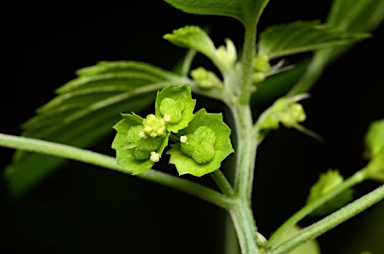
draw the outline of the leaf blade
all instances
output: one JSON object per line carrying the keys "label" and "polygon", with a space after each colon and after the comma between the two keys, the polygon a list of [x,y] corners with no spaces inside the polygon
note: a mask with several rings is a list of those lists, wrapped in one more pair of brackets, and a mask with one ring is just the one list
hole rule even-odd
{"label": "leaf blade", "polygon": [[259,51],[259,55],[267,55],[271,59],[314,50],[348,44],[352,41],[367,38],[369,34],[352,34],[338,31],[327,25],[321,25],[319,21],[297,21],[295,22],[272,26],[268,28],[260,34]]}
{"label": "leaf blade", "polygon": [[[120,112],[129,111],[140,111],[149,106],[154,100],[156,91],[170,84],[179,85],[185,82],[182,78],[171,73],[151,65],[132,61],[121,61],[117,62],[100,62],[95,66],[83,68],[77,72],[79,77],[56,90],[60,94],[50,102],[38,110],[38,115],[26,122],[23,127],[23,136],[44,139],[80,147],[86,147],[90,146],[112,131],[112,126],[119,120]],[[53,172],[54,168],[62,164],[64,160],[47,156],[19,151],[15,153],[13,162],[6,170],[5,174],[11,194],[15,197],[19,197],[48,175]]]}

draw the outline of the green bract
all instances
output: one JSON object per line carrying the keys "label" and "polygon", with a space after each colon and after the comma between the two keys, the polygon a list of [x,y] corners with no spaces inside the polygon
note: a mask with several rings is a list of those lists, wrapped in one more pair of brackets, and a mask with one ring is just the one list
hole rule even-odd
{"label": "green bract", "polygon": [[371,124],[365,138],[366,146],[368,150],[371,159],[367,167],[367,171],[370,178],[377,181],[384,182],[384,119],[380,119],[382,120],[375,121]]}
{"label": "green bract", "polygon": [[306,117],[304,110],[301,104],[297,103],[295,98],[289,98],[283,97],[278,99],[275,103],[262,114],[260,116],[257,122],[256,126],[259,130],[278,129],[280,122],[287,128],[293,127],[297,127],[298,123],[305,121]]}
{"label": "green bract", "polygon": [[[318,181],[311,187],[309,195],[307,199],[307,203],[315,201],[331,191],[338,186],[342,184],[344,180],[337,170],[329,170],[325,173],[321,174]],[[343,206],[353,199],[353,189],[348,189],[337,196],[315,210],[310,214],[316,216],[324,215],[333,211]]]}
{"label": "green bract", "polygon": [[191,96],[191,88],[187,85],[181,85],[183,86],[175,87],[169,86],[164,88],[162,91],[158,92],[156,99],[155,108],[156,116],[163,119],[167,130],[176,133],[180,130],[186,128],[191,120],[193,119],[194,115],[193,113],[196,102]]}
{"label": "green bract", "polygon": [[[169,134],[165,132],[159,123],[163,119],[158,119],[153,115],[148,115],[146,119],[144,119],[137,115],[133,114],[122,114],[123,119],[120,121],[113,127],[117,132],[116,136],[112,144],[112,148],[116,150],[116,156],[119,165],[133,174],[139,174],[148,170],[159,160],[164,149],[168,144]],[[157,135],[160,131],[163,130],[161,135]],[[152,130],[148,132],[150,125]],[[156,136],[152,134],[156,132]]]}
{"label": "green bract", "polygon": [[188,127],[179,132],[181,143],[172,145],[172,148],[166,153],[171,155],[170,159],[170,163],[175,165],[179,174],[190,174],[196,176],[201,176],[219,169],[222,161],[230,154],[234,151],[231,144],[230,137],[231,129],[223,122],[221,114],[211,114],[206,112],[205,109],[201,109],[196,113],[194,119],[189,123]]}

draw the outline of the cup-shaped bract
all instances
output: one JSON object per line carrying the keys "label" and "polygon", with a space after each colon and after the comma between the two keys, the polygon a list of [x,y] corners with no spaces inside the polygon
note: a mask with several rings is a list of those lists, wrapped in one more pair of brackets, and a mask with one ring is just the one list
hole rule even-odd
{"label": "cup-shaped bract", "polygon": [[221,114],[206,113],[205,109],[200,109],[195,115],[195,116],[186,129],[179,131],[180,139],[181,143],[173,144],[171,149],[166,153],[170,155],[170,163],[175,165],[177,170],[180,175],[189,174],[199,177],[215,171],[220,168],[221,162],[230,154],[234,151],[231,143],[230,136],[231,130],[223,121]]}
{"label": "cup-shaped bract", "polygon": [[116,124],[113,128],[118,131],[112,144],[112,148],[116,150],[116,156],[118,164],[132,174],[140,174],[150,169],[159,159],[165,147],[168,145],[169,133],[165,133],[162,135],[149,135],[153,132],[150,132],[148,136],[145,130],[146,125],[144,125],[145,121],[154,117],[148,117],[144,119],[137,115],[133,114],[122,114],[123,119]]}
{"label": "cup-shaped bract", "polygon": [[156,116],[164,119],[166,128],[169,132],[177,133],[178,131],[187,127],[189,123],[194,117],[193,113],[196,102],[192,97],[191,92],[189,85],[176,86],[178,87],[168,86],[157,93],[155,108]]}

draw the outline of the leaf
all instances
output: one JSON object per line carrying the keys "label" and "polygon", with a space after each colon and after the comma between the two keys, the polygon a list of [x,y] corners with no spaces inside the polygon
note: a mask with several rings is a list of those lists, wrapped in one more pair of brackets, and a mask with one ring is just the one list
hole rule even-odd
{"label": "leaf", "polygon": [[[174,87],[170,86],[166,87],[157,93],[155,108],[156,116],[164,118],[166,122],[166,127],[170,132],[176,133],[180,130],[186,128],[190,122],[194,117],[193,111],[194,111],[196,100],[192,99],[191,94],[191,88],[187,85],[183,85],[178,87]],[[174,121],[176,114],[179,114],[178,118]],[[169,117],[169,119],[165,118]]]}
{"label": "leaf", "polygon": [[[325,173],[321,174],[318,181],[311,187],[309,195],[306,202],[307,204],[316,200],[328,193],[341,184],[344,180],[337,170],[329,170]],[[314,216],[319,216],[327,214],[343,206],[349,202],[353,199],[353,189],[347,189],[331,200],[327,202],[321,206],[310,214]]]}
{"label": "leaf", "polygon": [[[326,23],[332,25],[336,29],[340,31],[355,32],[367,32],[372,31],[383,21],[384,15],[384,1],[370,0],[357,0],[353,1],[345,0],[334,0]],[[340,55],[353,45],[347,45],[341,47],[333,48],[331,51],[329,56],[331,60],[335,58]]]}
{"label": "leaf", "polygon": [[[231,131],[229,127],[223,122],[221,114],[211,114],[206,112],[204,108],[197,112],[187,128],[182,130],[178,133],[181,137],[190,135],[196,133],[200,127],[206,127],[213,131],[215,137],[213,146],[214,150],[214,156],[208,161],[203,162],[198,159],[197,161],[188,153],[183,152],[181,148],[181,144],[170,145],[173,147],[166,153],[171,155],[169,163],[175,164],[177,170],[180,175],[189,174],[199,177],[215,171],[220,168],[221,162],[230,154],[234,151],[231,144],[230,135]],[[195,146],[190,149],[198,149],[198,153],[202,154],[207,150],[203,147]],[[206,138],[203,131],[200,135],[200,140],[202,141]],[[183,142],[187,142],[189,141],[184,139]],[[208,139],[212,140],[212,136]]]}
{"label": "leaf", "polygon": [[265,55],[272,59],[289,55],[330,47],[343,45],[358,40],[369,37],[369,34],[361,34],[341,32],[328,25],[321,25],[319,21],[297,21],[291,23],[272,26],[268,28],[260,34],[259,49],[259,55]]}
{"label": "leaf", "polygon": [[187,13],[195,14],[210,15],[217,15],[231,17],[236,19],[242,22],[244,21],[242,11],[240,6],[239,1],[235,0],[164,0],[170,4],[174,7],[183,11]]}
{"label": "leaf", "polygon": [[262,12],[269,1],[270,0],[164,0],[170,4],[174,7],[183,11],[187,13],[205,15],[215,15],[231,17],[237,19],[245,25],[249,23],[255,24],[259,18]]}
{"label": "leaf", "polygon": [[222,70],[226,68],[224,63],[218,58],[216,52],[216,48],[213,43],[211,39],[208,35],[204,30],[197,26],[187,26],[174,30],[171,34],[167,34],[162,37],[177,46],[196,50],[198,52],[206,56],[213,61],[218,68]]}
{"label": "leaf", "polygon": [[[287,254],[320,254],[320,248],[318,242],[315,240],[310,240],[303,244],[298,247],[292,251]],[[302,228],[297,225],[293,227],[282,236],[279,240],[276,245],[278,245],[288,240],[302,229]]]}
{"label": "leaf", "polygon": [[[149,106],[153,102],[156,91],[170,84],[178,85],[183,83],[178,76],[148,64],[130,61],[120,61],[118,62],[101,62],[94,66],[81,69],[77,72],[78,78],[69,82],[56,91],[60,94],[44,106],[38,109],[38,114],[23,125],[23,136],[48,140],[80,147],[87,147],[93,144],[112,130],[112,126],[118,121],[120,112],[134,111],[138,112]],[[6,176],[11,193],[16,197],[22,195],[54,170],[58,166],[65,160],[42,155],[18,151],[15,155],[13,163],[6,170]]]}

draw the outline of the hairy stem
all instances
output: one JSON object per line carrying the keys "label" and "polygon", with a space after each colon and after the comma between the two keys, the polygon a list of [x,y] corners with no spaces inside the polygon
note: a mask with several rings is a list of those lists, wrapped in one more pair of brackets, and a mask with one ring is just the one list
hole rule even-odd
{"label": "hairy stem", "polygon": [[[115,158],[94,152],[56,143],[39,140],[34,139],[3,134],[0,134],[0,146],[28,151],[41,153],[64,158],[83,162],[91,164],[113,170],[126,174],[131,174],[130,171],[119,166]],[[211,189],[190,181],[154,170],[150,170],[142,174],[136,175],[137,177],[160,184],[164,185],[200,198],[213,204],[225,209],[230,209],[233,205],[233,201],[229,198]]]}
{"label": "hairy stem", "polygon": [[242,59],[241,85],[240,89],[239,104],[245,105],[249,105],[251,95],[250,91],[251,91],[252,80],[253,66],[253,62],[255,54],[256,32],[256,22],[250,22],[245,25],[245,34],[243,50]]}
{"label": "hairy stem", "polygon": [[306,205],[292,216],[276,230],[274,234],[269,239],[267,244],[267,248],[273,248],[274,246],[283,235],[294,226],[302,219],[318,208],[325,203],[329,201],[344,191],[351,187],[360,183],[368,178],[366,171],[362,169],[350,177],[341,184],[334,189],[333,189],[328,193],[320,198]]}
{"label": "hairy stem", "polygon": [[254,171],[256,155],[257,146],[257,142],[253,128],[253,123],[250,106],[236,105],[231,108],[234,118],[234,122],[236,123],[237,145],[236,151],[237,159],[236,163],[235,182],[234,184],[235,188],[235,192],[238,197],[243,198],[250,203],[253,186]]}
{"label": "hairy stem", "polygon": [[291,238],[269,251],[268,254],[281,254],[288,253],[292,250],[309,240],[314,239],[345,221],[356,215],[384,199],[384,185],[356,200],[350,204],[342,208],[321,220],[306,228],[299,232]]}
{"label": "hairy stem", "polygon": [[242,254],[254,254],[259,253],[259,249],[257,243],[257,231],[255,223],[253,216],[252,210],[248,202],[243,202],[245,201],[239,199],[235,204],[229,211],[234,225],[236,230]]}

